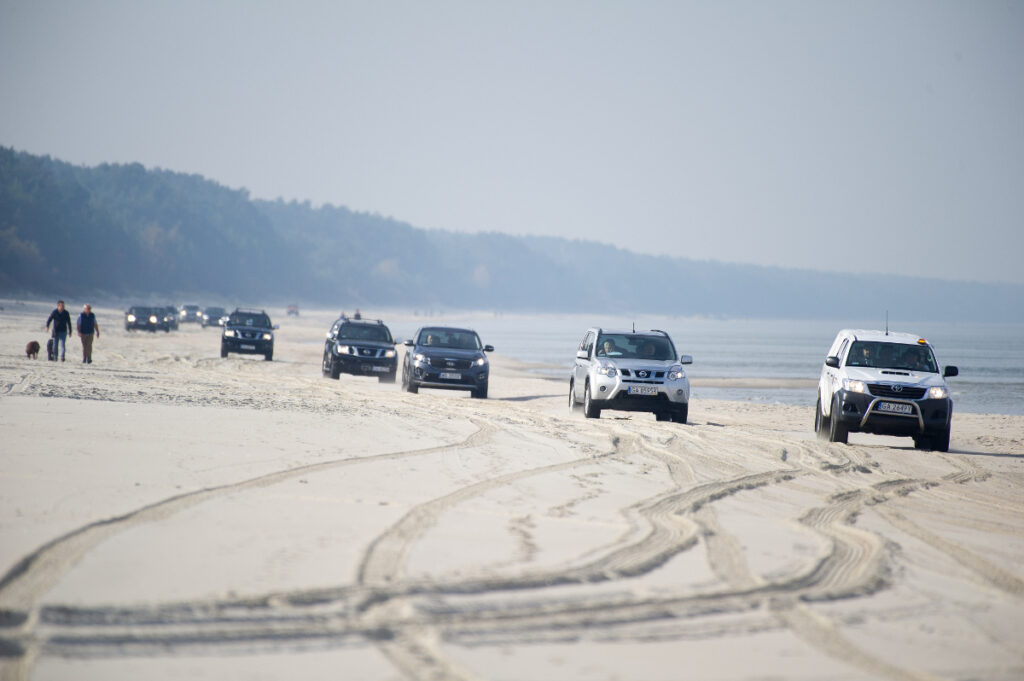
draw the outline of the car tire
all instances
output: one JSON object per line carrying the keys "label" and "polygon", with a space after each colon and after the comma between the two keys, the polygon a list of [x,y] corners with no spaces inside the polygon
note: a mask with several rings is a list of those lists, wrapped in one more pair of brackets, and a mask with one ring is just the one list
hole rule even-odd
{"label": "car tire", "polygon": [[486,383],[484,385],[478,388],[471,391],[472,398],[479,399],[486,399],[488,394],[488,387]]}
{"label": "car tire", "polygon": [[670,421],[672,417],[671,413],[665,412],[655,412],[656,421],[662,422],[665,421]]}
{"label": "car tire", "polygon": [[220,353],[221,358],[227,358],[228,356],[228,350],[226,346],[222,343]]}
{"label": "car tire", "polygon": [[825,421],[824,415],[822,413],[821,399],[819,394],[816,401],[815,410],[814,429],[818,439],[824,440],[827,439],[828,431],[828,427]]}
{"label": "car tire", "polygon": [[594,405],[591,393],[589,382],[585,387],[584,404],[584,416],[587,418],[599,419],[601,414],[601,409]]}
{"label": "car tire", "polygon": [[266,361],[272,361],[273,357],[273,352],[271,349],[271,351],[264,354],[265,360]]}
{"label": "car tire", "polygon": [[379,383],[396,383],[396,372],[392,372],[382,375],[378,376]]}
{"label": "car tire", "polygon": [[841,418],[837,417],[840,411],[838,396],[833,401],[829,423],[828,440],[831,442],[846,444],[848,441],[848,429],[842,422]]}
{"label": "car tire", "polygon": [[943,430],[932,432],[926,441],[929,446],[928,448],[941,452],[948,452],[949,448],[950,432],[950,428],[948,427]]}
{"label": "car tire", "polygon": [[418,386],[412,378],[403,370],[403,386],[406,391],[413,394],[418,394]]}
{"label": "car tire", "polygon": [[569,386],[568,403],[570,412],[578,411],[579,405],[575,397],[575,390],[574,383],[571,379]]}
{"label": "car tire", "polygon": [[673,415],[673,420],[677,423],[686,424],[688,420],[688,404],[684,404],[676,409],[675,413]]}

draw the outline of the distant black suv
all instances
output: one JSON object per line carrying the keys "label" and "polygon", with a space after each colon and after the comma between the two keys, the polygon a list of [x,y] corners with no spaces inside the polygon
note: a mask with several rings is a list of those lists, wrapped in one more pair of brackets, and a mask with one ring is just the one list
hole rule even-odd
{"label": "distant black suv", "polygon": [[154,332],[158,330],[169,332],[170,325],[165,316],[163,308],[144,306],[132,306],[125,312],[125,331],[138,330],[146,330]]}
{"label": "distant black suv", "polygon": [[277,328],[271,324],[269,316],[262,310],[254,310],[236,309],[228,317],[224,324],[221,341],[221,357],[226,358],[229,353],[248,354],[263,354],[267,362],[273,359],[274,344],[273,330]]}
{"label": "distant black suv", "polygon": [[395,383],[397,370],[397,354],[394,347],[395,343],[389,330],[380,320],[357,320],[341,317],[333,323],[326,335],[322,364],[322,374],[338,380],[340,373],[359,375],[376,375],[381,383]]}

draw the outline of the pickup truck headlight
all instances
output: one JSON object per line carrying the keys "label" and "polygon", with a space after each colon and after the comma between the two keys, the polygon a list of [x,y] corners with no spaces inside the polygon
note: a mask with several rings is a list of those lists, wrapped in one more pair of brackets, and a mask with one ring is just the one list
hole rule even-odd
{"label": "pickup truck headlight", "polygon": [[269,341],[273,339],[273,337],[272,333],[266,332],[264,332],[262,337],[264,341]]}
{"label": "pickup truck headlight", "polygon": [[487,364],[487,359],[484,357],[480,357],[475,360],[474,364],[477,366],[483,366]]}
{"label": "pickup truck headlight", "polygon": [[395,349],[390,349],[385,351],[384,356],[386,358],[391,358],[395,357],[396,353]]}
{"label": "pickup truck headlight", "polygon": [[943,399],[949,397],[948,388],[940,386],[936,386],[929,389],[927,395],[929,399]]}
{"label": "pickup truck headlight", "polygon": [[337,354],[350,354],[350,346],[338,343],[335,347]]}
{"label": "pickup truck headlight", "polygon": [[223,333],[224,337],[230,338],[235,336],[235,331],[231,329],[225,329]]}
{"label": "pickup truck headlight", "polygon": [[137,318],[134,314],[130,314],[128,315],[127,316],[127,321],[131,323],[135,322]]}
{"label": "pickup truck headlight", "polygon": [[867,385],[861,380],[843,379],[843,388],[848,392],[861,393],[867,393]]}
{"label": "pickup truck headlight", "polygon": [[415,353],[413,357],[414,362],[419,363],[426,363],[426,356],[422,353]]}

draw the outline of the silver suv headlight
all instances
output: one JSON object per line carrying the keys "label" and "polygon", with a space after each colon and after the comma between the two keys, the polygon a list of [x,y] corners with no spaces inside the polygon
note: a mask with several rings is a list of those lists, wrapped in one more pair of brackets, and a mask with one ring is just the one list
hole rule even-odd
{"label": "silver suv headlight", "polygon": [[681,379],[685,377],[685,373],[680,365],[675,365],[670,368],[668,372],[668,380],[677,380]]}
{"label": "silver suv headlight", "polygon": [[597,366],[596,372],[597,374],[612,377],[617,375],[618,371],[614,364],[603,362]]}

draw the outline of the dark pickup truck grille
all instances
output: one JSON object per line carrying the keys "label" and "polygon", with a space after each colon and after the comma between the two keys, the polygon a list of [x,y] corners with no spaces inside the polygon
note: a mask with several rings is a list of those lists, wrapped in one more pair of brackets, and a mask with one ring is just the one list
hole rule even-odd
{"label": "dark pickup truck grille", "polygon": [[[925,393],[925,389],[920,387],[900,386],[895,386],[888,384],[869,384],[869,390],[872,395],[879,397],[883,397],[914,400],[920,399]],[[899,390],[894,389],[899,387]]]}

